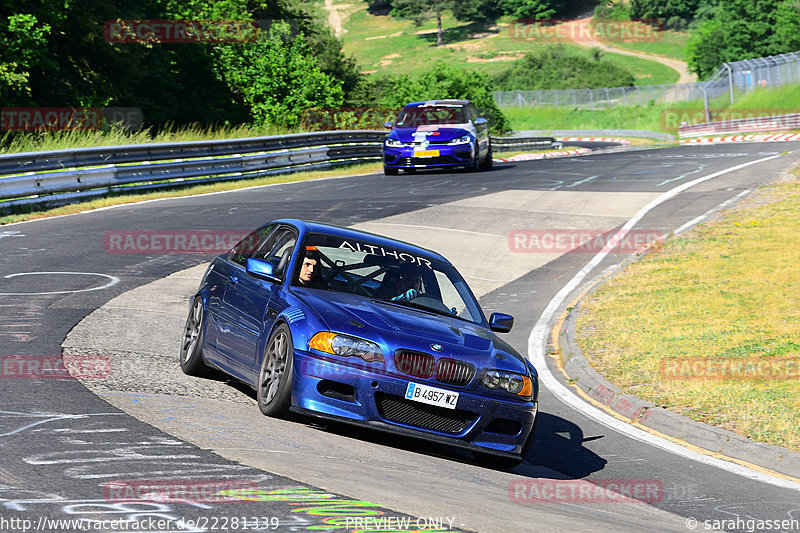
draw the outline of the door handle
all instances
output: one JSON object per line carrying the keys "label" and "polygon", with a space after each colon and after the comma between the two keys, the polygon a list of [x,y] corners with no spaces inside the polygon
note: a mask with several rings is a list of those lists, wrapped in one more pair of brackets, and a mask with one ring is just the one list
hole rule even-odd
{"label": "door handle", "polygon": [[237,284],[238,282],[238,276],[234,275],[230,275],[232,276],[229,276],[229,279],[232,284]]}

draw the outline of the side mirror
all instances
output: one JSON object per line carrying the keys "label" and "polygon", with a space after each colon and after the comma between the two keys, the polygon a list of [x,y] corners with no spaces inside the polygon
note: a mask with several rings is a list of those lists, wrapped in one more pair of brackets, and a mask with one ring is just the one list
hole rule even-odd
{"label": "side mirror", "polygon": [[477,127],[478,126],[486,125],[488,122],[488,120],[484,118],[480,117],[476,119],[475,118],[474,123]]}
{"label": "side mirror", "polygon": [[393,121],[388,121],[383,124],[383,125],[385,128],[390,129],[393,127]]}
{"label": "side mirror", "polygon": [[271,282],[276,283],[280,282],[281,278],[275,275],[274,271],[274,267],[271,263],[259,259],[249,258],[246,264],[246,272],[251,276]]}
{"label": "side mirror", "polygon": [[514,323],[514,317],[504,313],[492,313],[489,320],[490,329],[495,332],[502,333],[510,332]]}

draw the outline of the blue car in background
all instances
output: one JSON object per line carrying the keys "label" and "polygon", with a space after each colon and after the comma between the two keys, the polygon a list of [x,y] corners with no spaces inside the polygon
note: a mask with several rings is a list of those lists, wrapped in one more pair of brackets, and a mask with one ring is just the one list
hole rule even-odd
{"label": "blue car in background", "polygon": [[491,169],[493,163],[488,121],[480,116],[474,104],[466,100],[434,100],[422,102],[416,102],[406,105],[394,122],[387,122],[385,126],[393,128],[383,144],[384,170],[385,175],[396,175],[401,168],[407,173],[413,173],[419,168],[436,168],[463,167],[474,171]]}
{"label": "blue car in background", "polygon": [[288,219],[273,221],[255,230],[228,252],[217,256],[210,264],[191,303],[180,354],[180,367],[189,375],[205,375],[212,367],[255,388],[259,409],[268,416],[284,416],[290,411],[434,441],[470,450],[482,460],[509,467],[523,461],[532,441],[537,412],[539,386],[535,367],[495,334],[510,331],[514,319],[509,315],[494,312],[487,321],[474,295],[456,269],[440,254],[386,237],[330,225]]}

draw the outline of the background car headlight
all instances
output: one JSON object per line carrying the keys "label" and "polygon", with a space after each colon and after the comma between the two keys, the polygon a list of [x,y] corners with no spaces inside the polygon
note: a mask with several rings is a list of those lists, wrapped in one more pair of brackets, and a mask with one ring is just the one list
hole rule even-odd
{"label": "background car headlight", "polygon": [[457,145],[470,144],[472,139],[469,135],[464,135],[464,136],[454,139],[449,142],[448,141],[448,145]]}
{"label": "background car headlight", "polygon": [[385,141],[386,146],[397,147],[402,147],[406,144],[396,139],[388,138]]}
{"label": "background car headlight", "polygon": [[313,336],[309,343],[309,347],[320,351],[345,357],[357,357],[367,362],[385,362],[383,354],[379,346],[375,343],[367,340],[331,332],[319,332]]}
{"label": "background car headlight", "polygon": [[518,374],[505,372],[494,370],[490,370],[485,373],[482,381],[485,386],[490,389],[502,389],[508,392],[519,396],[530,397],[532,393],[532,382],[530,377]]}

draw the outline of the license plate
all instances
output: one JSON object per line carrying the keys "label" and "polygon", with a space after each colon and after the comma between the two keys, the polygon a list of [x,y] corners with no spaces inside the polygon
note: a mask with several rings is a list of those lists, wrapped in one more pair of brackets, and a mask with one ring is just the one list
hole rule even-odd
{"label": "license plate", "polygon": [[439,150],[415,150],[414,153],[414,157],[437,157],[441,154]]}
{"label": "license plate", "polygon": [[406,392],[405,398],[411,400],[431,405],[452,409],[456,408],[457,401],[459,393],[436,388],[420,384],[413,383],[409,383]]}

